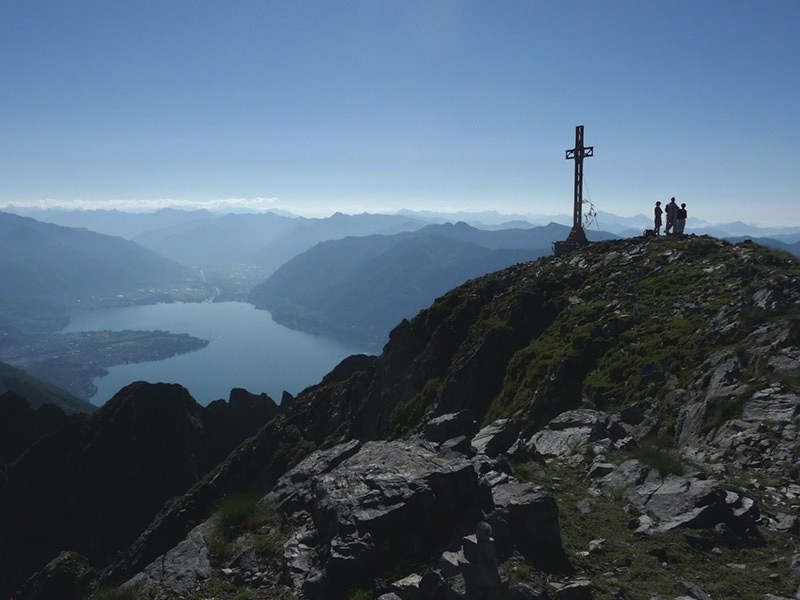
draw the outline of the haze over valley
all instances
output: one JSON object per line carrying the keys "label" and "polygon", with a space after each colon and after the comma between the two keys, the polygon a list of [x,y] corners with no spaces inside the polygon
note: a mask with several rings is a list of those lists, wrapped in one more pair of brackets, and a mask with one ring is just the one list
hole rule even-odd
{"label": "haze over valley", "polygon": [[[279,396],[285,391],[296,394],[352,351],[379,353],[392,328],[462,282],[502,268],[550,254],[552,243],[565,237],[569,227],[556,223],[540,226],[516,216],[485,213],[452,215],[406,211],[391,215],[338,213],[326,218],[307,218],[277,214],[226,214],[168,209],[150,213],[13,209],[35,217],[0,212],[0,239],[5,250],[0,261],[0,275],[6,284],[0,297],[3,307],[0,359],[87,401],[97,393],[96,382],[116,366],[127,365],[125,372],[136,372],[136,363],[151,363],[189,353],[199,358],[213,336],[188,333],[202,328],[160,326],[150,330],[137,324],[137,317],[119,317],[120,323],[106,322],[101,329],[62,332],[72,313],[166,302],[246,302],[269,311],[275,321],[300,335],[316,336],[331,353],[301,385],[295,375],[284,388],[264,381],[272,378],[268,364],[263,364],[262,388],[248,391]],[[798,254],[800,228],[762,229],[739,223],[713,225],[695,222],[689,232],[710,232],[736,240],[745,234],[764,243]],[[622,218],[605,213],[597,219],[609,225],[606,233],[596,224],[587,229],[591,240],[638,235],[647,224],[645,216]],[[263,347],[247,350],[267,357],[273,344],[264,334]],[[225,396],[223,384],[214,397],[201,393],[203,403]],[[107,388],[93,402],[104,403],[116,390]],[[305,338],[297,338],[298,349],[306,346]],[[244,385],[232,378],[230,388]],[[209,370],[198,362],[194,371]],[[284,351],[295,342],[283,341]]]}

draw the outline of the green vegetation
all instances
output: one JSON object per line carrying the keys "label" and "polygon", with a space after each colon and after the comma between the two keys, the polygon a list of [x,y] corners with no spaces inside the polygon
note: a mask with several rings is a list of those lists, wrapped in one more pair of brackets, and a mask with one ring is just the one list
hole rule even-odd
{"label": "green vegetation", "polygon": [[[547,475],[545,481],[556,481],[549,487],[559,506],[562,542],[576,572],[592,578],[597,590],[596,600],[611,600],[619,597],[648,598],[656,594],[672,598],[675,594],[674,583],[679,580],[695,583],[715,599],[761,598],[765,590],[791,597],[795,590],[786,557],[794,554],[793,537],[764,530],[765,546],[742,548],[729,545],[724,537],[711,530],[675,530],[652,536],[640,536],[627,526],[636,515],[635,510],[612,495],[586,496],[586,483],[574,468],[553,462],[546,465]],[[601,552],[589,553],[589,541],[602,538],[607,541]],[[709,551],[713,546],[721,549],[721,557]],[[625,567],[612,567],[616,560]]]}
{"label": "green vegetation", "polygon": [[119,587],[117,588],[102,588],[98,590],[91,595],[90,600],[137,600],[139,597],[135,591],[124,587]]}
{"label": "green vegetation", "polygon": [[670,474],[679,475],[683,473],[683,465],[677,452],[674,447],[674,443],[673,439],[664,435],[652,437],[641,441],[631,452],[632,457],[637,459],[644,464],[657,470],[659,474],[662,478]]}
{"label": "green vegetation", "polygon": [[707,404],[706,413],[701,431],[705,434],[715,430],[730,420],[741,416],[744,405],[747,398],[747,394],[743,394],[734,398],[720,397],[711,398]]}
{"label": "green vegetation", "polygon": [[285,532],[281,514],[277,507],[261,500],[259,494],[252,492],[242,492],[227,496],[220,503],[212,520],[213,526],[208,541],[209,551],[212,561],[220,564],[230,557],[233,550],[233,544],[238,537],[246,533],[252,533],[254,537],[252,542],[258,556],[267,559],[279,559],[282,553]]}
{"label": "green vegetation", "polygon": [[376,597],[373,591],[367,588],[358,587],[346,593],[345,596],[348,600],[372,600]]}
{"label": "green vegetation", "polygon": [[389,439],[396,439],[408,436],[413,432],[419,423],[423,421],[423,417],[434,404],[442,385],[441,379],[436,378],[428,380],[420,391],[408,400],[397,405],[391,415]]}
{"label": "green vegetation", "polygon": [[[483,422],[514,415],[525,420],[528,433],[535,430],[556,413],[579,405],[587,400],[602,410],[612,410],[650,398],[660,398],[669,377],[677,377],[677,386],[687,386],[698,380],[697,368],[723,345],[737,345],[754,326],[782,318],[786,315],[753,306],[753,292],[741,288],[742,273],[748,273],[750,278],[765,282],[775,279],[774,264],[780,264],[786,275],[800,277],[800,263],[789,255],[745,244],[733,251],[730,244],[704,236],[647,243],[645,256],[631,260],[615,252],[616,242],[594,244],[581,251],[580,269],[555,260],[537,263],[537,284],[548,291],[547,305],[539,304],[539,311],[549,312],[555,306],[552,320],[543,320],[542,332],[528,337],[529,343],[515,350],[507,364],[501,389],[491,401]],[[528,287],[511,286],[500,301],[489,304],[481,321],[508,322],[504,318],[529,295]],[[713,325],[721,310],[728,310],[743,326],[719,331]],[[668,429],[674,421],[674,407],[660,406]]]}

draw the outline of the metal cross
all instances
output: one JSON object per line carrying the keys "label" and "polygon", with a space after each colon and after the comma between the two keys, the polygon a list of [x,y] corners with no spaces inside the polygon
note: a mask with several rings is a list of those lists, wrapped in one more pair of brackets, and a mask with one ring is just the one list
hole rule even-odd
{"label": "metal cross", "polygon": [[574,187],[573,227],[567,240],[584,243],[588,242],[585,235],[582,224],[582,208],[583,168],[583,160],[584,158],[593,156],[593,146],[585,147],[583,142],[584,134],[584,125],[576,125],[575,148],[566,150],[566,160],[575,160]]}

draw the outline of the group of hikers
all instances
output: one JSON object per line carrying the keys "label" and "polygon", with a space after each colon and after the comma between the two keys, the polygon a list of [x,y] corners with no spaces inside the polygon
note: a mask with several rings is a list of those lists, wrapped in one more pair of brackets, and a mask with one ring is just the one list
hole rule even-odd
{"label": "group of hikers", "polygon": [[666,213],[666,223],[664,230],[664,235],[683,235],[687,216],[686,204],[684,203],[678,206],[673,196],[663,211],[661,207],[661,201],[656,201],[654,212],[654,231],[656,236],[660,235],[660,230],[662,223],[662,213]]}

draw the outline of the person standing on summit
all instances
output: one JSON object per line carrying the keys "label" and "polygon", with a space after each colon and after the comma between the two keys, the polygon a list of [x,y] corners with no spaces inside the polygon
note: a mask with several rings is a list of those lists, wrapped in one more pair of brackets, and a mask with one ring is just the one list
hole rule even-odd
{"label": "person standing on summit", "polygon": [[682,203],[680,207],[676,213],[676,220],[675,233],[682,236],[684,232],[687,216],[686,204]]}
{"label": "person standing on summit", "polygon": [[[665,210],[666,216],[665,235],[670,235],[671,231],[670,230],[674,228],[676,220],[677,212],[679,208],[674,197],[672,197],[667,205]],[[676,233],[673,229],[672,234]]]}
{"label": "person standing on summit", "polygon": [[656,236],[660,236],[660,229],[662,225],[662,215],[663,211],[661,207],[661,201],[656,201],[654,212],[654,232]]}

